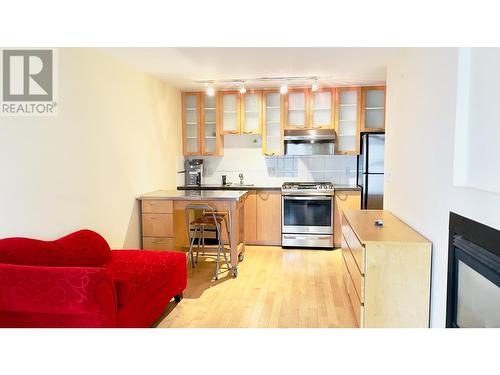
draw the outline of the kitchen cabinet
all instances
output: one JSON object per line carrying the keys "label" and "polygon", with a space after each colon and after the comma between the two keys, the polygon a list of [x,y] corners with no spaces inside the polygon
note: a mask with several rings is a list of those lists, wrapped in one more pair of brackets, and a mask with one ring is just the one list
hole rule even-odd
{"label": "kitchen cabinet", "polygon": [[[343,276],[345,287],[354,311],[359,327],[376,328],[421,328],[429,326],[430,282],[431,268],[431,242],[426,239],[389,212],[381,210],[344,210],[342,217],[342,246]],[[385,226],[379,227],[374,225],[375,220],[382,220]]]}
{"label": "kitchen cabinet", "polygon": [[311,98],[310,102],[311,122],[310,127],[316,129],[333,129],[335,125],[334,121],[335,115],[335,88],[321,88],[311,94]]}
{"label": "kitchen cabinet", "polygon": [[201,106],[201,122],[202,126],[201,129],[202,135],[201,139],[202,143],[202,155],[207,156],[213,156],[222,155],[222,145],[223,141],[219,129],[217,121],[218,111],[216,103],[217,101],[215,96],[209,96],[205,94],[201,94],[202,101]]}
{"label": "kitchen cabinet", "polygon": [[261,191],[257,191],[256,196],[256,243],[260,245],[281,245],[281,191],[263,190]]}
{"label": "kitchen cabinet", "polygon": [[285,129],[304,129],[310,126],[310,90],[307,88],[302,88],[300,89],[289,89],[284,98],[284,115]]}
{"label": "kitchen cabinet", "polygon": [[240,127],[241,119],[240,115],[241,113],[241,100],[239,91],[221,91],[217,93],[220,109],[220,118],[221,134],[240,134],[241,126]]}
{"label": "kitchen cabinet", "polygon": [[342,220],[342,215],[344,210],[351,209],[361,209],[361,191],[346,191],[336,190],[334,194],[334,247],[341,247],[342,230],[341,226]]}
{"label": "kitchen cabinet", "polygon": [[240,115],[241,123],[240,128],[242,134],[262,134],[262,91],[258,90],[250,90],[241,95],[241,117]]}
{"label": "kitchen cabinet", "polygon": [[343,87],[336,90],[336,123],[335,127],[337,136],[335,151],[336,154],[347,155],[356,155],[360,153],[360,134],[361,112],[361,88],[357,87]]}
{"label": "kitchen cabinet", "polygon": [[171,201],[149,200],[143,200],[141,203],[142,239],[142,248],[146,250],[161,250],[165,251],[174,249],[173,215],[173,206]]}
{"label": "kitchen cabinet", "polygon": [[369,87],[362,87],[361,90],[362,95],[361,100],[362,109],[361,116],[361,132],[376,132],[385,131],[385,105],[386,97],[385,86],[371,86]]}
{"label": "kitchen cabinet", "polygon": [[182,118],[183,126],[182,130],[183,136],[183,148],[185,156],[200,155],[201,153],[201,141],[200,137],[201,131],[201,111],[200,107],[201,97],[201,93],[197,92],[187,92],[182,94]]}
{"label": "kitchen cabinet", "polygon": [[219,130],[219,125],[217,121],[218,115],[218,109],[216,103],[216,98],[213,96],[209,96],[201,92],[193,92],[191,93],[183,93],[182,98],[183,114],[182,118],[183,124],[183,150],[184,156],[209,156],[222,155],[222,137]]}
{"label": "kitchen cabinet", "polygon": [[274,156],[283,155],[284,151],[283,142],[284,129],[283,128],[282,114],[283,108],[283,98],[279,91],[280,90],[263,90],[263,120],[262,151],[265,156]]}
{"label": "kitchen cabinet", "polygon": [[244,229],[245,237],[245,244],[256,244],[257,236],[257,215],[256,208],[257,210],[257,205],[256,201],[257,197],[256,191],[249,191],[246,198],[244,205],[244,223],[245,231]]}

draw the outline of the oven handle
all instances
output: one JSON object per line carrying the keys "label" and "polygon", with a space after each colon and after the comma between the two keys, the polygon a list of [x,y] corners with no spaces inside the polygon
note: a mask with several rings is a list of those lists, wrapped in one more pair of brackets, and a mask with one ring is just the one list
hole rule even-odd
{"label": "oven handle", "polygon": [[[283,234],[284,238],[289,239],[293,239],[304,240],[311,239],[311,236],[290,235]],[[315,236],[314,239],[323,240],[327,240],[332,238],[332,236]]]}
{"label": "oven handle", "polygon": [[320,196],[316,195],[314,196],[283,196],[283,199],[286,200],[331,200],[334,198],[331,196],[324,195],[326,196]]}

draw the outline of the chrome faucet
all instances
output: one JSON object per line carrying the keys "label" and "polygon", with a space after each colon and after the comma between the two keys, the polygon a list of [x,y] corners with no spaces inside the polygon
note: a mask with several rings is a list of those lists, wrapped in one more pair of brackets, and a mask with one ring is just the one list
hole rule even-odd
{"label": "chrome faucet", "polygon": [[240,181],[240,185],[243,185],[244,183],[244,177],[243,173],[239,173],[238,178],[239,176]]}

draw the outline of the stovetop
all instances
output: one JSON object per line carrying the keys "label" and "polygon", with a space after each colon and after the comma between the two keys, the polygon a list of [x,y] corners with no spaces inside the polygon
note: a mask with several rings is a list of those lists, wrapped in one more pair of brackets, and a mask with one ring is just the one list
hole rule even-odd
{"label": "stovetop", "polygon": [[315,193],[330,194],[334,192],[334,185],[330,182],[284,182],[281,189],[282,193],[290,194],[291,193],[300,193],[304,194],[311,193]]}

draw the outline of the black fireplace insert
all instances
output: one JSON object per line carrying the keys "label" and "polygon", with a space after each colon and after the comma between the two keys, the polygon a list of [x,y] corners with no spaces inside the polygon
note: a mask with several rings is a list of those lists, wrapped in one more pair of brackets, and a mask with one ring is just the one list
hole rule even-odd
{"label": "black fireplace insert", "polygon": [[500,231],[454,213],[450,211],[449,232],[448,277],[446,326],[456,328],[487,328],[500,327]]}

